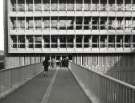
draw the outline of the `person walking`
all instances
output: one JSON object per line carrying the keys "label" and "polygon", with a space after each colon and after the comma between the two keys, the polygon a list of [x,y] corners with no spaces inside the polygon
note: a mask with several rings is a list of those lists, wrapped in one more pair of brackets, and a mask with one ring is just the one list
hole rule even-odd
{"label": "person walking", "polygon": [[52,68],[55,68],[56,66],[56,61],[54,57],[51,62],[52,64]]}
{"label": "person walking", "polygon": [[68,69],[69,63],[69,58],[67,56],[65,59],[65,67],[67,67]]}
{"label": "person walking", "polygon": [[48,73],[49,63],[50,65],[49,61],[49,57],[46,57],[44,61],[43,60],[44,72],[44,77],[46,73],[47,71]]}
{"label": "person walking", "polygon": [[60,67],[62,67],[62,57],[60,57],[59,64],[60,62]]}

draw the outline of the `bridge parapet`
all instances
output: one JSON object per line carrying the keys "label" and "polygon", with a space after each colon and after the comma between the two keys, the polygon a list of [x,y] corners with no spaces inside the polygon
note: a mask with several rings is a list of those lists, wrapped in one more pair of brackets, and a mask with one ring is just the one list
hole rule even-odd
{"label": "bridge parapet", "polygon": [[81,66],[70,62],[70,69],[73,74],[82,88],[90,99],[94,102],[92,103],[135,103],[135,86],[132,85],[122,81],[116,79],[107,75],[93,71]]}
{"label": "bridge parapet", "polygon": [[29,65],[21,67],[8,69],[2,70],[0,70],[0,98],[4,97],[13,91],[18,88],[29,80],[36,76],[37,75],[42,71],[43,71],[41,65],[42,64],[32,64],[34,65]]}

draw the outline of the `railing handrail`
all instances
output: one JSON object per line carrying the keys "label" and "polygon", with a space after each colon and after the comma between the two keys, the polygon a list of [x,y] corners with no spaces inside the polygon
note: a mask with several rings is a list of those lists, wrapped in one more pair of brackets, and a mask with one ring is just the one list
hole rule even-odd
{"label": "railing handrail", "polygon": [[[25,69],[23,68],[31,65],[34,65],[32,64],[28,64],[30,65],[20,66],[22,67],[17,67],[5,69],[0,70],[0,72],[2,72],[15,69],[21,69],[19,68]],[[34,63],[37,64],[41,64],[39,63]]]}
{"label": "railing handrail", "polygon": [[[119,80],[105,74],[103,74],[98,72],[94,72],[96,71],[89,69],[86,67],[84,67],[80,65],[74,63],[75,65],[80,66],[80,67],[85,69],[89,71],[90,72],[92,72],[99,75],[100,76],[101,76],[107,79],[112,80],[112,81],[122,85],[124,86],[132,89],[135,90],[135,86],[132,85],[123,81]],[[71,63],[73,63],[72,61]]]}

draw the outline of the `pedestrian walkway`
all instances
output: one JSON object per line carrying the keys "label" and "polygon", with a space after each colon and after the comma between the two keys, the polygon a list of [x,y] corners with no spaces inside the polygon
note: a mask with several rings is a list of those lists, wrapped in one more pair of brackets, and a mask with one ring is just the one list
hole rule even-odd
{"label": "pedestrian walkway", "polygon": [[43,73],[40,74],[36,77],[14,92],[6,97],[0,100],[0,103],[91,103],[78,84],[74,78],[72,74],[68,69],[59,68],[56,70],[50,70],[46,76],[44,77]]}
{"label": "pedestrian walkway", "polygon": [[68,70],[69,71],[65,70],[66,71],[62,70],[58,70],[58,72],[57,76],[55,80],[55,82],[52,88],[52,90],[48,99],[48,102],[46,103],[91,103],[80,87],[77,82],[74,78],[70,71]]}

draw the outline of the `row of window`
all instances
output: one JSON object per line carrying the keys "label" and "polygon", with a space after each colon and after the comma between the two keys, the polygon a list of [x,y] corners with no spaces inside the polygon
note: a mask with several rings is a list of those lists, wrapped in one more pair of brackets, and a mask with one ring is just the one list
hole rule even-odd
{"label": "row of window", "polygon": [[11,42],[9,43],[11,44],[13,48],[26,48],[24,47],[33,48],[43,48],[41,47],[48,48],[59,48],[57,47],[64,48],[74,48],[72,47],[81,48],[87,48],[91,47],[93,48],[97,48],[102,47],[100,48],[113,47],[111,48],[118,47],[124,47],[122,48],[131,47],[135,47],[135,35],[120,35],[116,36],[112,35],[106,36],[108,35],[103,35],[83,36],[26,36],[22,35],[16,36],[17,35],[12,35],[10,39]]}
{"label": "row of window", "polygon": [[82,29],[86,29],[84,30],[91,29],[102,29],[100,30],[107,29],[124,29],[122,30],[129,29],[135,29],[135,18],[131,18],[129,17],[125,18],[121,17],[120,18],[112,17],[109,18],[105,17],[87,17],[58,17],[50,18],[34,17],[36,18],[28,17],[29,18],[20,17],[18,18],[12,17],[10,22],[11,26],[11,29],[15,30],[16,29],[28,29],[26,30],[35,29],[47,29],[52,28],[50,29],[65,30]]}
{"label": "row of window", "polygon": [[135,10],[135,1],[133,0],[11,0],[11,4],[13,11],[33,11],[33,9],[37,11],[46,10],[108,10],[112,11],[117,10]]}
{"label": "row of window", "polygon": [[45,45],[39,44],[26,44],[28,45],[21,43],[22,44],[13,43],[15,44],[10,44],[10,47],[15,48],[75,48],[73,47],[78,48],[132,48],[130,47],[134,48],[135,47],[135,43],[133,44],[129,44],[125,43],[125,44],[118,43],[114,44],[112,43],[108,43],[107,45],[103,43],[99,43],[101,44],[97,43],[92,43],[91,45],[87,44],[86,43],[82,45],[83,44],[76,43],[76,45],[75,45],[71,43],[63,44],[57,45],[59,44],[43,44]]}
{"label": "row of window", "polygon": [[71,4],[50,4],[52,5],[48,4],[14,4],[12,7],[12,11],[18,11],[22,12],[27,11],[51,11],[49,10],[54,11],[75,11],[73,10],[80,11],[84,11],[82,10],[87,11],[134,11],[135,9],[135,4],[75,4],[77,5]]}

